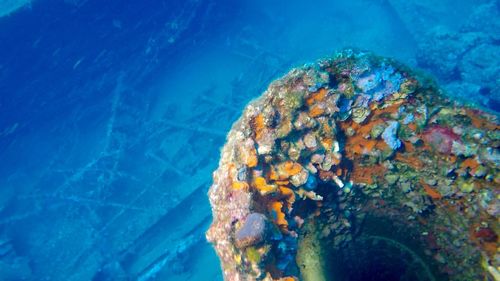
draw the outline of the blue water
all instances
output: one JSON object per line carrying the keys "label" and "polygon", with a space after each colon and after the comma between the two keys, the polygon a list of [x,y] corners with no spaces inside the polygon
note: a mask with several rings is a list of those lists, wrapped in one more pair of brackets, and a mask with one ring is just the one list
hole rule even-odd
{"label": "blue water", "polygon": [[345,47],[364,49],[395,58],[411,66],[420,68],[439,81],[448,94],[493,111],[500,111],[500,38],[499,1],[485,0],[404,0],[301,1],[269,0],[154,0],[150,1],[106,0],[36,0],[6,15],[2,11],[7,4],[0,2],[0,80],[0,280],[222,280],[217,257],[203,235],[212,219],[206,195],[225,135],[247,102],[262,93],[268,83],[282,75],[290,68],[327,56]]}

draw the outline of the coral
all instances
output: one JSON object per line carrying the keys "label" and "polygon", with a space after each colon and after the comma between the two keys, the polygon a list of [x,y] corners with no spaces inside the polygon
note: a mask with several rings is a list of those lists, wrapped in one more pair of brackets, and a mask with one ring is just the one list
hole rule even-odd
{"label": "coral", "polygon": [[285,228],[288,226],[288,222],[285,217],[285,213],[283,211],[283,203],[278,201],[277,201],[270,203],[270,211],[274,220],[277,225],[283,228]]}
{"label": "coral", "polygon": [[401,147],[401,142],[397,137],[397,132],[399,127],[399,123],[395,121],[391,121],[387,127],[385,129],[382,134],[382,137],[386,144],[393,150],[395,150]]}
{"label": "coral", "polygon": [[[335,250],[348,245],[363,231],[360,227],[367,214],[383,217],[395,225],[420,233],[437,233],[436,239],[428,239],[425,235],[415,239],[427,252],[432,268],[439,268],[439,274],[446,274],[450,280],[476,280],[488,274],[480,265],[481,255],[498,267],[492,246],[497,238],[498,222],[495,217],[499,198],[490,194],[500,184],[499,169],[499,126],[497,117],[448,99],[435,85],[396,62],[367,53],[347,50],[329,59],[292,70],[285,76],[273,82],[261,97],[249,104],[228,135],[209,193],[214,220],[206,235],[219,255],[226,280],[324,280],[322,244]],[[479,229],[476,225],[490,225],[489,230]]]}
{"label": "coral", "polygon": [[434,148],[440,153],[449,154],[451,153],[453,143],[458,141],[459,137],[449,128],[435,126],[428,129],[424,134],[424,139]]}
{"label": "coral", "polygon": [[431,187],[427,184],[426,183],[422,183],[422,185],[426,193],[433,199],[437,200],[442,198],[442,195],[435,189]]}

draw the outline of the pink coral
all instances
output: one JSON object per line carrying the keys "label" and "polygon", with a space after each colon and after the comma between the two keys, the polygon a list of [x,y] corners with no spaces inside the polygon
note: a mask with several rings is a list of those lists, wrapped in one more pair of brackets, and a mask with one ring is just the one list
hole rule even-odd
{"label": "pink coral", "polygon": [[451,153],[452,146],[454,141],[459,141],[459,136],[454,133],[450,128],[439,126],[433,126],[427,130],[424,134],[424,139],[436,150],[441,153],[447,154]]}

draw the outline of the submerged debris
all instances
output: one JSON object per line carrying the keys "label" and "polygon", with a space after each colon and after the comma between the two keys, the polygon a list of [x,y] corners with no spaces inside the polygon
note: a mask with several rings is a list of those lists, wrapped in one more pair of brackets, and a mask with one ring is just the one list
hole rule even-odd
{"label": "submerged debris", "polygon": [[381,218],[401,233],[412,232],[425,234],[415,240],[425,251],[427,261],[449,280],[480,280],[498,268],[500,257],[497,250],[500,185],[500,128],[497,117],[448,100],[433,86],[396,62],[365,53],[346,50],[333,58],[290,71],[286,76],[273,82],[262,97],[251,103],[229,133],[209,195],[215,220],[206,234],[219,255],[226,280],[298,280],[322,276],[320,244],[330,248],[347,247],[354,237],[364,235],[359,226],[367,215]]}

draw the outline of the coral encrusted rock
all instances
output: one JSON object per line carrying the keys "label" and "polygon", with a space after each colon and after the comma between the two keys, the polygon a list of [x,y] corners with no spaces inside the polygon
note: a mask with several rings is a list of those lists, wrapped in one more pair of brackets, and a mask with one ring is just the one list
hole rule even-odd
{"label": "coral encrusted rock", "polygon": [[206,235],[220,258],[225,280],[348,280],[349,274],[356,274],[357,281],[370,275],[375,261],[381,278],[397,277],[404,280],[493,280],[499,273],[500,258],[498,246],[500,197],[500,126],[497,116],[447,98],[431,80],[394,61],[365,52],[345,50],[330,58],[295,69],[272,83],[262,96],[251,102],[229,132],[209,193],[213,214],[213,222]]}

